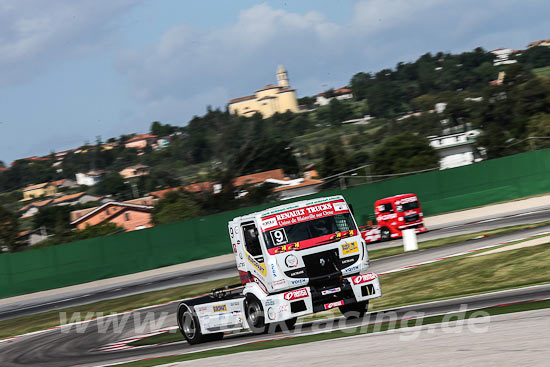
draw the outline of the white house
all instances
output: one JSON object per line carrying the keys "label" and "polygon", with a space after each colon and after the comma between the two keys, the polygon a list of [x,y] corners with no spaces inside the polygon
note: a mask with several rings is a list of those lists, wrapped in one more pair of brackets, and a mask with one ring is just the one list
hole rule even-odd
{"label": "white house", "polygon": [[480,130],[470,130],[465,132],[441,136],[434,136],[428,137],[431,146],[436,149],[440,157],[440,169],[445,169],[458,167],[471,164],[483,160],[476,151],[475,146],[476,139],[481,134]]}
{"label": "white house", "polygon": [[100,182],[106,173],[105,171],[97,170],[93,170],[86,173],[76,173],[76,180],[78,185],[81,185],[92,186]]}
{"label": "white house", "polygon": [[352,90],[344,87],[345,88],[340,88],[332,91],[331,95],[328,95],[327,92],[320,93],[316,96],[316,100],[315,104],[319,105],[320,106],[328,105],[330,101],[334,98],[338,100],[343,100],[352,99],[353,97]]}
{"label": "white house", "polygon": [[509,59],[510,55],[518,51],[515,50],[502,48],[500,48],[490,51],[490,52],[495,55],[495,58],[493,62],[494,66],[506,65],[515,63],[518,61],[516,60],[511,60]]}

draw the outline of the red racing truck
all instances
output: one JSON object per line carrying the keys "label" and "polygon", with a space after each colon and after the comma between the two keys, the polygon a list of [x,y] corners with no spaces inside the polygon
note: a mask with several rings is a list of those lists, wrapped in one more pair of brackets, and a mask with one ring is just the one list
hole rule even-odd
{"label": "red racing truck", "polygon": [[401,194],[381,199],[376,201],[374,205],[375,217],[378,224],[371,226],[359,227],[362,235],[366,242],[384,241],[402,237],[402,231],[406,229],[415,229],[417,233],[427,232],[427,228],[423,225],[423,214],[419,200],[415,194]]}

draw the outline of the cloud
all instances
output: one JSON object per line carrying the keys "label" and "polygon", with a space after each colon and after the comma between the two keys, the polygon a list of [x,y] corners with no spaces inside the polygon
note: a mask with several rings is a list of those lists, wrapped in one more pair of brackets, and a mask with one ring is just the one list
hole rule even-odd
{"label": "cloud", "polygon": [[0,2],[0,85],[13,84],[30,78],[55,63],[79,54],[96,53],[104,48],[110,41],[114,28],[113,20],[138,3],[138,0],[112,0],[99,2],[94,0],[49,0],[44,2],[28,0],[9,1]]}
{"label": "cloud", "polygon": [[[300,95],[309,95],[346,84],[354,73],[361,71],[376,71],[384,67],[392,67],[399,61],[411,61],[427,51],[462,51],[485,45],[479,42],[490,40],[495,43],[502,38],[503,47],[511,29],[517,29],[537,20],[524,20],[520,27],[514,22],[502,22],[524,6],[521,1],[514,0],[503,4],[499,1],[490,0],[482,4],[473,0],[457,1],[447,0],[368,0],[355,2],[349,21],[340,24],[329,21],[321,11],[311,11],[301,14],[275,8],[265,3],[241,11],[234,23],[221,27],[202,30],[182,23],[169,29],[153,45],[138,49],[126,49],[121,52],[117,61],[118,70],[126,76],[134,96],[142,106],[141,117],[150,120],[156,119],[155,114],[160,113],[168,122],[187,120],[193,115],[203,113],[206,105],[224,106],[229,99],[249,94],[266,84],[274,82],[276,65],[282,62],[289,70],[291,82]],[[530,0],[533,5],[545,6],[543,0]],[[539,23],[545,17],[538,16]]]}

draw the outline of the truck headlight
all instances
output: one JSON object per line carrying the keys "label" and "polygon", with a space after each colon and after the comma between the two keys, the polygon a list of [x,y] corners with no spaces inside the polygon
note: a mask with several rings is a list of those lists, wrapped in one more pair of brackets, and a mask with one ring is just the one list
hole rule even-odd
{"label": "truck headlight", "polygon": [[275,316],[275,312],[272,307],[269,307],[267,311],[268,318],[271,320],[275,320],[276,314]]}
{"label": "truck headlight", "polygon": [[285,259],[285,264],[288,266],[286,267],[292,268],[296,267],[298,264],[298,258],[294,255],[290,254],[292,255],[288,255]]}

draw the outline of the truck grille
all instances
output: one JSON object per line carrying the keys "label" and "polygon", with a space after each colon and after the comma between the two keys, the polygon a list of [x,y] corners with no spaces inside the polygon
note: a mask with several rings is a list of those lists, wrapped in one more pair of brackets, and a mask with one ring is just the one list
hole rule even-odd
{"label": "truck grille", "polygon": [[419,219],[419,215],[417,214],[412,214],[414,215],[409,215],[404,217],[404,219],[405,223],[409,223],[417,221]]}
{"label": "truck grille", "polygon": [[339,273],[340,260],[338,254],[338,249],[333,249],[331,250],[325,251],[305,256],[303,258],[307,273],[309,279],[314,278],[326,276],[335,273]]}

